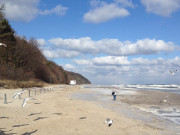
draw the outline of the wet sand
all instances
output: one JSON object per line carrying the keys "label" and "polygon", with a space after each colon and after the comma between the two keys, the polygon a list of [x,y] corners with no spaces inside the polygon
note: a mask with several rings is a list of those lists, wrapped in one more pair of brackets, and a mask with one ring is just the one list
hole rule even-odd
{"label": "wet sand", "polygon": [[126,103],[133,105],[144,105],[142,104],[151,105],[159,105],[163,106],[167,105],[176,106],[180,106],[180,95],[172,93],[167,92],[155,91],[151,91],[143,90],[145,91],[141,90],[143,91],[136,91],[136,94],[130,95],[120,95],[119,100]]}
{"label": "wet sand", "polygon": [[[97,102],[91,101],[87,101],[73,98],[72,95],[76,93],[89,93],[79,86],[63,86],[60,88],[54,89],[53,91],[39,92],[35,94],[33,93],[30,95],[38,101],[29,100],[23,109],[22,106],[23,98],[28,97],[28,92],[24,93],[20,98],[12,99],[14,93],[22,89],[12,90],[0,90],[0,134],[17,134],[50,135],[48,134],[56,135],[60,134],[67,135],[105,135],[109,134],[116,135],[166,135],[170,134],[174,135],[173,131],[171,133],[165,128],[160,128],[143,122],[139,120],[128,117],[111,109],[100,106]],[[114,119],[114,122],[110,128],[109,126],[103,122],[108,118]],[[8,103],[4,104],[3,94],[7,92],[7,99]],[[127,97],[121,97],[121,100],[125,102],[129,102]]]}

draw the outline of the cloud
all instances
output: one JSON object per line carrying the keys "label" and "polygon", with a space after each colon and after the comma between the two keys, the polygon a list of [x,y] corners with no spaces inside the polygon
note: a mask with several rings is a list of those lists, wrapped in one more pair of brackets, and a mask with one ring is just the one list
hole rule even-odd
{"label": "cloud", "polygon": [[44,46],[46,43],[47,42],[43,39],[37,39],[38,44],[42,46]]}
{"label": "cloud", "polygon": [[41,15],[47,15],[51,14],[64,15],[66,13],[67,9],[68,8],[61,6],[63,5],[58,5],[54,8],[49,10],[40,11],[40,9],[38,9],[39,3],[40,0],[3,0],[2,2],[5,6],[5,15],[7,19],[15,21],[23,21],[28,22],[34,19],[36,16]]}
{"label": "cloud", "polygon": [[41,50],[45,56],[46,57],[51,59],[58,58],[70,58],[75,57],[79,55],[79,53],[75,51],[70,51],[66,50],[56,49],[55,50],[49,47],[40,47]]}
{"label": "cloud", "polygon": [[96,46],[94,46],[94,42],[90,39],[92,38],[86,37],[82,37],[84,38],[74,39],[65,39],[59,38],[51,39],[48,41],[52,44],[56,45],[56,47],[58,47],[62,49],[74,50],[75,51],[86,53],[95,53],[96,51]]}
{"label": "cloud", "polygon": [[178,11],[180,8],[180,1],[178,0],[141,0],[142,5],[144,5],[146,9],[147,12],[156,14],[161,16],[168,17],[174,12]]}
{"label": "cloud", "polygon": [[[93,83],[98,84],[113,84],[118,83],[129,84],[133,83],[133,84],[137,83],[146,84],[156,84],[175,83],[179,83],[178,80],[180,79],[178,75],[177,76],[173,76],[173,80],[172,77],[170,73],[169,74],[169,70],[174,70],[180,67],[180,57],[177,57],[169,59],[165,59],[160,57],[155,59],[151,59],[139,57],[131,59],[129,59],[126,57],[114,57],[106,56],[104,57],[99,57],[91,59],[85,60],[87,59],[79,59],[73,60],[77,66],[75,67],[78,67],[75,71],[80,73],[86,75],[86,77],[90,79]],[[86,61],[82,65],[81,61]],[[101,62],[98,65],[97,62]],[[120,59],[120,62],[117,60]],[[80,65],[77,64],[80,63]],[[179,74],[178,71],[177,74]],[[98,80],[101,79],[101,81]]]}
{"label": "cloud", "polygon": [[92,3],[91,1],[91,5],[93,3],[94,8],[93,8],[84,15],[83,18],[84,22],[93,23],[99,23],[108,21],[115,18],[124,17],[129,15],[129,13],[126,9],[119,6],[117,5],[119,4],[115,3],[108,4],[104,2],[97,2],[97,0],[95,4],[94,0]]}
{"label": "cloud", "polygon": [[69,64],[65,64],[64,66],[65,70],[70,70],[71,71],[75,69],[75,67],[73,65]]}
{"label": "cloud", "polygon": [[107,56],[105,57],[96,57],[92,59],[94,60],[92,60],[95,65],[99,65],[104,66],[105,65],[114,66],[129,65],[129,61],[126,59],[128,58],[123,56],[119,57],[111,56]]}
{"label": "cloud", "polygon": [[45,56],[45,57],[50,58],[56,58],[61,57],[59,55],[52,50],[49,50],[46,48],[47,49],[43,48],[44,49],[41,48],[42,51]]}
{"label": "cloud", "polygon": [[58,38],[50,39],[49,41],[50,43],[55,45],[56,47],[60,49],[64,49],[78,52],[82,54],[89,54],[96,55],[101,53],[102,54],[114,56],[121,56],[140,55],[145,55],[161,53],[161,52],[168,53],[175,50],[180,48],[176,46],[171,42],[166,42],[162,40],[150,39],[145,39],[137,40],[137,41],[133,43],[129,41],[122,42],[117,39],[102,39],[97,41],[93,41],[90,37],[81,37],[83,38],[75,39],[66,39]]}
{"label": "cloud", "polygon": [[132,2],[132,0],[113,0],[117,3],[122,5],[121,6],[125,7],[129,7],[134,8],[134,6]]}
{"label": "cloud", "polygon": [[132,50],[131,54],[155,54],[161,52],[161,51],[168,52],[172,51],[176,49],[175,45],[171,42],[164,42],[163,40],[147,39],[142,39],[144,40],[139,40],[134,44],[127,45],[125,49],[130,50]]}
{"label": "cloud", "polygon": [[133,58],[132,60],[132,64],[137,66],[138,65],[142,66],[140,65],[147,65],[145,66],[151,65],[155,65],[159,64],[162,65],[160,64],[165,65],[165,61],[166,62],[163,58],[159,57],[158,59],[153,60],[147,59],[140,57],[136,58]]}
{"label": "cloud", "polygon": [[38,13],[38,7],[37,9],[39,1],[40,0],[3,0],[2,4],[3,2],[5,6],[5,15],[8,19],[18,21],[27,21],[27,22],[35,18]]}
{"label": "cloud", "polygon": [[61,6],[63,5],[57,5],[56,7],[50,10],[45,10],[40,12],[39,14],[42,15],[48,15],[55,14],[60,15],[60,16],[65,14],[68,8],[66,7]]}
{"label": "cloud", "polygon": [[[101,66],[107,67],[105,66],[117,66],[115,67],[123,66],[127,67],[128,66],[140,66],[144,67],[151,66],[160,66],[162,65],[167,68],[167,67],[171,67],[176,63],[180,62],[180,58],[178,57],[173,58],[175,59],[171,59],[167,60],[160,57],[156,59],[150,59],[141,57],[133,58],[130,60],[129,61],[128,57],[122,56],[121,57],[117,56],[105,56],[101,57],[97,57],[90,59],[92,60],[80,59],[75,59],[72,61],[78,65],[89,65],[91,62],[91,65],[102,67]],[[175,66],[180,66],[180,64],[178,65]]]}
{"label": "cloud", "polygon": [[79,65],[89,65],[93,62],[88,61],[90,60],[78,59],[74,59],[73,62]]}
{"label": "cloud", "polygon": [[[162,40],[151,39],[147,39],[149,38],[138,40],[134,42],[128,41],[121,41],[117,39],[109,39],[93,40],[89,37],[84,37],[80,38],[72,39],[54,38],[47,41],[49,47],[41,46],[45,56],[49,58],[71,58],[71,65],[65,65],[67,70],[79,73],[88,78],[92,83],[98,84],[109,84],[122,83],[126,84],[135,83],[155,84],[159,83],[163,84],[168,83],[177,83],[172,81],[170,77],[169,70],[173,70],[180,67],[180,57],[176,57],[171,59],[165,59],[161,57],[154,59],[148,57],[148,55],[162,53],[168,53],[180,49],[172,42],[166,42]],[[136,57],[128,57],[128,56],[136,55]],[[139,55],[143,55],[143,57],[138,57]],[[176,78],[178,81],[180,78]]]}

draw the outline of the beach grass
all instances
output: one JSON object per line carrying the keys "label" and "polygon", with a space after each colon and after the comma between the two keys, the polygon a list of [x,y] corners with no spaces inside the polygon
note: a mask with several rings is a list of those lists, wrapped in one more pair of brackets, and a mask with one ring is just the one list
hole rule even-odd
{"label": "beach grass", "polygon": [[38,87],[43,87],[48,85],[48,84],[41,81],[36,80],[36,81],[31,80],[33,81],[21,81],[7,80],[0,80],[0,87],[3,88],[8,89],[19,88],[23,88]]}

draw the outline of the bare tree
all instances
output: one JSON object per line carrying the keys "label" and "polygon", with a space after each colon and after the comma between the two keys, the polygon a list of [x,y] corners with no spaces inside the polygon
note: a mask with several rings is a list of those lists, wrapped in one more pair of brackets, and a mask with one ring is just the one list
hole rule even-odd
{"label": "bare tree", "polygon": [[0,2],[0,19],[1,21],[4,17],[4,13],[5,7],[4,9],[4,4],[1,4]]}

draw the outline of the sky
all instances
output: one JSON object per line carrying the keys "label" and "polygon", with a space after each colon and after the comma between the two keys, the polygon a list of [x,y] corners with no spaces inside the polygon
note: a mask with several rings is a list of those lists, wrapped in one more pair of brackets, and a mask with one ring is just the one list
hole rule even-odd
{"label": "sky", "polygon": [[[28,40],[33,37],[38,41],[40,49],[48,60],[50,60],[61,66],[66,70],[82,74],[94,84],[102,84],[106,85],[115,84],[180,84],[180,4],[180,0],[52,0],[0,0],[0,4],[4,4],[5,8],[4,12],[6,17],[18,36],[24,36]],[[174,75],[170,74],[170,71],[174,71],[178,70]]]}

